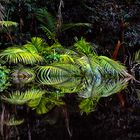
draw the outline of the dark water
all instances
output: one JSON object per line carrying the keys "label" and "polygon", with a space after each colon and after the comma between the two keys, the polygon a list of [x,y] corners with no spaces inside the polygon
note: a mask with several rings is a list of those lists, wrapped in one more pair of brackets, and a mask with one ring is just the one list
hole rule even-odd
{"label": "dark water", "polygon": [[18,65],[20,66],[9,66],[11,67],[0,66],[0,75],[1,97],[1,139],[8,139],[12,140],[19,139],[23,140],[27,139],[31,140],[38,139],[44,140],[45,139],[53,140],[60,139],[58,140],[79,139],[91,139],[98,140],[102,139],[109,140],[119,140],[140,139],[140,105],[138,97],[139,95],[139,84],[135,83],[135,82],[126,71],[121,73],[111,73],[107,70],[103,76],[98,68],[94,70],[90,67],[85,70],[84,73],[77,66],[73,65],[74,68],[71,74],[69,70],[70,64],[56,64],[52,66],[45,66],[33,67]]}

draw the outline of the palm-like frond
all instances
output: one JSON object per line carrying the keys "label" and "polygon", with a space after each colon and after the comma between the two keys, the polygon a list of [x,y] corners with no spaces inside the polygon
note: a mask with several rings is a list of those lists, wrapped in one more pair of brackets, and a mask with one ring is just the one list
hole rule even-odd
{"label": "palm-like frond", "polygon": [[63,63],[59,63],[61,64],[56,64],[49,66],[41,66],[37,67],[36,71],[37,75],[37,78],[38,82],[43,83],[41,84],[54,85],[60,84],[66,81],[71,77],[74,77],[76,75],[80,75],[80,71],[78,67],[75,65]]}
{"label": "palm-like frond", "polygon": [[84,98],[88,98],[92,97],[94,100],[94,98],[98,98],[98,99],[102,97],[107,97],[115,93],[117,93],[122,90],[126,88],[128,83],[124,80],[119,79],[117,80],[100,79],[97,83],[96,79],[97,78],[93,79],[89,85],[87,85],[83,92],[79,93],[79,97],[80,96]]}
{"label": "palm-like frond", "polygon": [[56,22],[55,18],[50,14],[46,8],[42,9],[40,8],[36,13],[37,20],[38,19],[41,23],[41,28],[46,34],[49,39],[57,40],[55,39],[56,33],[55,35]]}
{"label": "palm-like frond", "polygon": [[82,39],[78,41],[74,44],[74,46],[77,50],[77,52],[85,55],[94,54],[94,51],[91,49],[94,48],[90,43],[86,42],[84,38],[80,38]]}
{"label": "palm-like frond", "polygon": [[40,55],[36,53],[32,53],[28,51],[21,48],[13,47],[9,48],[7,48],[7,49],[0,53],[0,58],[1,58],[10,63],[17,63],[32,64],[37,63],[41,61],[43,61],[43,59]]}
{"label": "palm-like frond", "polygon": [[42,38],[38,37],[32,37],[31,40],[31,42],[28,41],[27,44],[26,44],[22,47],[26,49],[31,53],[36,53],[34,54],[39,53],[40,53],[44,51],[46,46],[48,46],[47,43],[44,42]]}
{"label": "palm-like frond", "polygon": [[126,67],[124,66],[118,62],[111,59],[105,56],[99,56],[98,58],[100,66],[101,66],[103,74],[102,72],[103,75],[109,74],[114,75],[123,75],[121,76],[125,75],[124,71],[126,71]]}
{"label": "palm-like frond", "polygon": [[10,94],[9,97],[3,95],[2,98],[4,100],[9,103],[18,105],[22,105],[30,101],[30,100],[34,100],[38,98],[42,97],[43,94],[45,94],[45,91],[33,89],[32,90],[28,90],[24,92],[17,91]]}
{"label": "palm-like frond", "polygon": [[85,90],[81,92],[80,91],[78,95],[83,98],[79,106],[82,113],[85,112],[88,114],[89,113],[93,111],[93,109],[94,111],[98,102],[101,97],[107,97],[115,93],[117,93],[126,88],[126,87],[128,83],[124,80],[118,79],[118,81],[114,80],[103,79],[97,82],[95,78],[90,84],[85,86],[87,88],[83,89]]}
{"label": "palm-like frond", "polygon": [[36,16],[39,21],[44,25],[45,25],[45,26],[50,32],[54,32],[55,31],[55,27],[56,21],[54,17],[48,12],[48,9],[44,8],[45,9],[40,8],[37,12],[36,10]]}

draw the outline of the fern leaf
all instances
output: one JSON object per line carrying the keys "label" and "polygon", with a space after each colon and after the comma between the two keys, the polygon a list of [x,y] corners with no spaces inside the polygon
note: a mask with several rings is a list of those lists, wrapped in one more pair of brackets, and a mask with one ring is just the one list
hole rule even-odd
{"label": "fern leaf", "polygon": [[17,63],[15,64],[20,63],[29,64],[40,63],[38,62],[43,61],[43,59],[40,55],[36,53],[32,53],[24,49],[15,47],[10,47],[12,48],[7,48],[7,49],[0,53],[0,58],[4,59],[6,61],[11,64],[12,63]]}
{"label": "fern leaf", "polygon": [[45,48],[47,45],[48,44],[44,42],[42,38],[38,37],[32,37],[31,40],[31,42],[28,41],[27,44],[26,44],[22,47],[26,49],[31,53],[39,53],[43,52]]}
{"label": "fern leaf", "polygon": [[105,74],[120,75],[124,76],[125,75],[124,71],[126,71],[126,67],[121,64],[120,63],[109,58],[105,56],[99,56],[98,58],[100,65],[102,68],[103,73],[105,76]]}
{"label": "fern leaf", "polygon": [[77,50],[78,52],[85,55],[94,54],[94,51],[92,50],[93,46],[91,46],[91,44],[87,42],[86,42],[84,38],[80,38],[82,39],[78,41],[74,44],[74,46]]}
{"label": "fern leaf", "polygon": [[9,103],[18,105],[22,105],[30,101],[30,100],[34,100],[38,98],[42,97],[43,94],[45,94],[45,91],[32,89],[33,90],[28,90],[24,92],[17,91],[10,94],[9,97],[7,97],[3,95],[2,98],[4,100]]}
{"label": "fern leaf", "polygon": [[77,75],[79,74],[80,76],[80,71],[78,67],[76,65],[66,64],[57,64],[55,63],[54,65],[50,66],[39,66],[36,71],[37,75],[37,78],[40,83],[50,85],[56,85],[64,82],[68,80],[71,76]]}
{"label": "fern leaf", "polygon": [[43,9],[40,8],[36,13],[36,16],[39,21],[47,28],[49,29],[47,30],[50,30],[52,32],[56,31],[55,30],[56,21],[54,17],[47,11],[49,10],[45,8]]}

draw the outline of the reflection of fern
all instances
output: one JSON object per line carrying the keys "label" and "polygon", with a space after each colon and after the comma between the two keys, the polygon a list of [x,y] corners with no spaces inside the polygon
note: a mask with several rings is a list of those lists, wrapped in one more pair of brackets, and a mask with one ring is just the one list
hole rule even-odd
{"label": "reflection of fern", "polygon": [[9,103],[13,104],[22,105],[30,101],[30,100],[34,100],[38,98],[42,97],[43,94],[45,94],[45,92],[41,90],[37,90],[33,89],[34,90],[28,90],[24,92],[17,91],[10,94],[9,97],[7,97],[3,95],[2,98],[4,100]]}
{"label": "reflection of fern", "polygon": [[126,88],[126,87],[128,83],[122,80],[120,80],[116,81],[112,80],[103,79],[101,80],[97,82],[98,81],[91,81],[91,84],[90,85],[86,85],[86,89],[85,87],[84,91],[80,92],[79,93],[78,95],[83,98],[79,106],[82,113],[84,112],[89,113],[97,108],[96,107],[96,106],[98,102],[101,97],[107,97],[115,93],[117,93]]}
{"label": "reflection of fern", "polygon": [[80,76],[80,72],[77,66],[76,65],[66,64],[56,64],[53,66],[54,65],[50,66],[39,66],[36,71],[38,80],[40,83],[50,85],[56,85],[64,82],[68,80],[69,78],[79,74]]}
{"label": "reflection of fern", "polygon": [[51,93],[51,95],[47,97],[43,96],[42,98],[39,98],[35,100],[31,100],[28,104],[29,108],[30,106],[31,108],[36,110],[37,114],[43,114],[49,112],[53,107],[63,105],[64,103],[60,100],[56,97],[58,96],[53,96],[53,93]]}

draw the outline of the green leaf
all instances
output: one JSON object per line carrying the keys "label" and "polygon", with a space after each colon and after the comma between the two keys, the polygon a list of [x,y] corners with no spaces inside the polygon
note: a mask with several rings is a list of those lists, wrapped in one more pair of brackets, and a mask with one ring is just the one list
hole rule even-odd
{"label": "green leaf", "polygon": [[30,101],[30,100],[34,100],[39,98],[42,97],[43,94],[45,94],[45,91],[33,89],[32,90],[28,90],[24,92],[16,91],[10,94],[9,95],[8,97],[4,95],[1,97],[3,100],[11,104],[20,105],[22,105]]}

